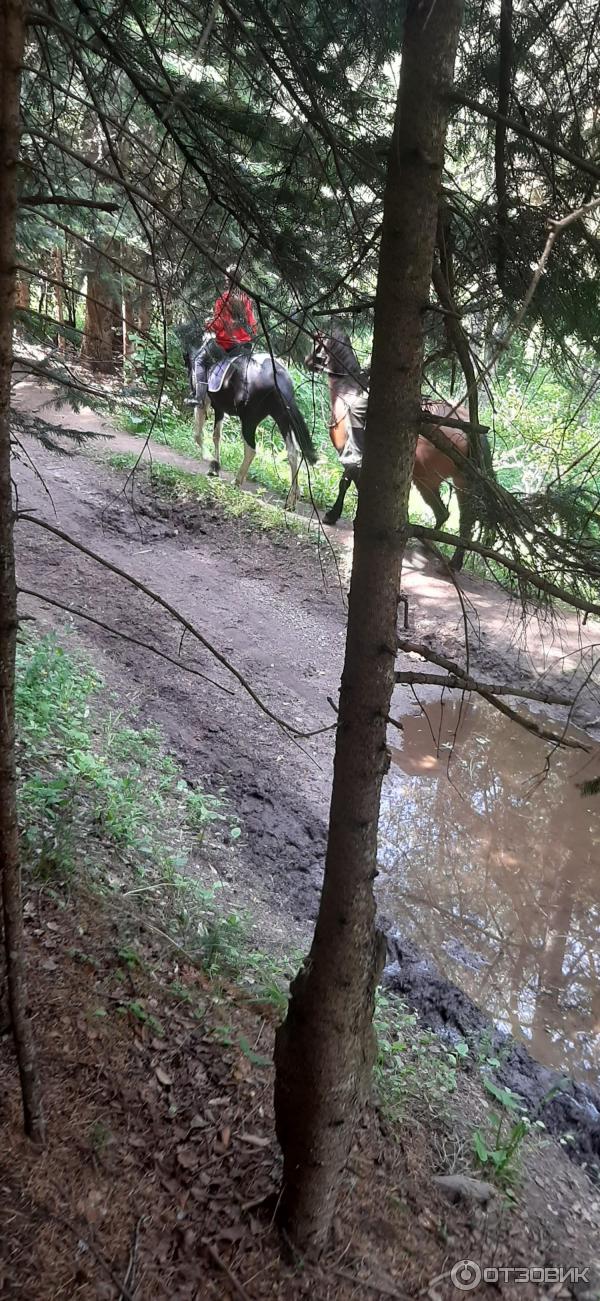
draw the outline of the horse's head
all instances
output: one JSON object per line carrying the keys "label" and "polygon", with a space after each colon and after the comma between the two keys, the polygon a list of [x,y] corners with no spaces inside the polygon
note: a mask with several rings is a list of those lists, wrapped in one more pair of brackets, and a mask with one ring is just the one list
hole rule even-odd
{"label": "horse's head", "polygon": [[306,356],[304,364],[309,371],[320,373],[325,372],[329,367],[329,351],[327,345],[327,341],[324,335],[318,333],[314,335],[312,351]]}
{"label": "horse's head", "polygon": [[332,327],[332,334],[317,333],[314,338],[313,352],[306,358],[305,364],[307,369],[318,372],[325,372],[340,379],[351,381],[361,380],[361,370],[357,359],[348,336],[340,327]]}

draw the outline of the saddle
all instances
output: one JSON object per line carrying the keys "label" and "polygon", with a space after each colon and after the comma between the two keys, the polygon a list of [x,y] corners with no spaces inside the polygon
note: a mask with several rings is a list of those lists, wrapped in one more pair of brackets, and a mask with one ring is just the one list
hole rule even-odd
{"label": "saddle", "polygon": [[214,394],[219,392],[231,367],[238,358],[237,357],[226,357],[219,361],[211,370],[208,377],[208,393]]}

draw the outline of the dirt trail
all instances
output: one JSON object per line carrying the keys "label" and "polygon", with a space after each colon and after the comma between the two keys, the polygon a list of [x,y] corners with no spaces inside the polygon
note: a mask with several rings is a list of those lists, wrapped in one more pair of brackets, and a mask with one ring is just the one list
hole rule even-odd
{"label": "dirt trail", "polygon": [[[228,794],[244,829],[235,868],[223,883],[233,904],[251,913],[260,943],[302,944],[317,910],[323,867],[333,751],[332,731],[295,743],[272,723],[232,678],[188,635],[181,646],[181,629],[147,597],[33,523],[20,520],[16,532],[19,584],[81,609],[195,666],[228,689],[230,694],[97,627],[77,620],[77,634],[128,711],[136,710],[140,720],[160,724],[189,781]],[[123,492],[124,476],[98,462],[98,442],[90,454],[58,455],[25,438],[26,449],[36,470],[22,460],[16,468],[20,507],[45,518],[148,585],[177,608],[232,662],[274,712],[304,731],[331,724],[343,660],[346,599],[330,551],[292,532],[271,535],[240,519],[227,520],[213,503],[173,506],[156,500],[141,480],[134,481],[133,500]],[[402,585],[409,598],[411,631],[459,658],[464,644],[464,618],[469,624],[472,666],[484,676],[522,682],[536,669],[555,687],[571,675],[583,682],[582,652],[589,655],[600,634],[594,623],[582,629],[576,619],[525,624],[519,607],[492,585],[465,575],[460,580],[463,607],[454,586],[414,549],[407,558]],[[476,1026],[480,1013],[467,998],[437,976],[430,962],[412,958],[392,980],[433,1025],[436,1017],[463,1033],[469,1016]],[[600,1153],[599,1099],[578,1088],[576,1111],[561,1112],[552,1127],[572,1129],[581,1120],[580,1154]],[[518,1089],[526,1056],[533,1100],[547,1092],[548,1077],[519,1048],[513,1072]],[[44,407],[47,393],[28,382],[17,387],[15,403],[29,411]],[[588,685],[579,702],[581,723],[600,714],[596,690]],[[22,598],[22,607],[61,627],[65,616],[30,598]],[[418,708],[408,688],[396,690],[391,715],[400,717]],[[77,415],[78,426],[110,435],[110,427],[93,413]],[[352,533],[338,534],[347,562],[351,553]],[[44,408],[44,416],[59,426],[65,412]],[[151,449],[164,460],[181,463],[164,448]],[[419,699],[432,700],[433,688],[419,688]]]}
{"label": "dirt trail", "polygon": [[[161,506],[142,490],[135,490],[133,504],[122,491],[124,477],[98,463],[100,442],[90,444],[91,453],[60,456],[26,439],[37,473],[21,461],[16,471],[21,506],[56,524],[145,582],[182,611],[235,664],[274,711],[305,730],[332,723],[330,699],[337,697],[344,645],[345,597],[327,548],[300,541],[295,533],[274,538],[238,521],[225,521],[209,503],[186,510]],[[138,707],[141,717],[160,723],[190,779],[225,788],[237,806],[245,829],[250,879],[239,888],[284,924],[290,908],[299,923],[314,917],[321,880],[333,747],[332,733],[294,745],[230,679],[233,697],[80,620],[78,635],[105,663],[107,680]],[[142,595],[37,526],[22,521],[16,530],[20,584],[75,605],[178,656],[180,630]],[[527,677],[533,666],[551,676],[576,666],[579,649],[600,640],[600,627],[569,618],[556,625],[524,625],[519,607],[491,585],[464,575],[460,584],[471,630],[473,663],[490,676],[508,671],[517,682]],[[414,550],[406,560],[403,586],[409,598],[411,627],[419,638],[429,637],[451,654],[464,644],[463,612],[454,587]],[[14,403],[20,410],[40,414],[53,425],[92,430],[115,439],[106,446],[141,450],[141,441],[116,432],[98,415],[83,408],[78,414],[47,406],[53,391],[27,378],[16,385]],[[206,673],[226,683],[223,672],[187,638],[183,653]],[[152,457],[198,470],[198,463],[152,444]],[[408,689],[397,689],[392,707],[396,717],[417,708]],[[335,544],[351,552],[352,531],[337,531]],[[590,693],[581,699],[584,716],[600,712]]]}

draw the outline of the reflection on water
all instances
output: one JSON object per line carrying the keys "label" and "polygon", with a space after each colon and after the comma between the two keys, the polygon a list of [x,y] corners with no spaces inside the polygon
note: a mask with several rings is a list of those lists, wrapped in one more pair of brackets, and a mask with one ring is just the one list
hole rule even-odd
{"label": "reflection on water", "polygon": [[542,780],[549,747],[478,700],[428,705],[426,714],[405,718],[402,750],[392,750],[392,766],[384,784],[381,813],[379,898],[385,911],[391,913],[401,932],[410,936],[500,1025],[526,1041],[534,1058],[597,1082],[600,1056],[600,795],[583,798],[575,783],[600,773],[600,747],[590,757],[579,751],[552,753],[546,780]]}

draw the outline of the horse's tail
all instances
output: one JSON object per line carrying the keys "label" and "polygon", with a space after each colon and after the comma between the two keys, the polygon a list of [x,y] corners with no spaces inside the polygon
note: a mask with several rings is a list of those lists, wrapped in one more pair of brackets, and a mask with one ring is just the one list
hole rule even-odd
{"label": "horse's tail", "polygon": [[269,413],[274,416],[284,437],[291,436],[296,446],[308,464],[315,464],[318,458],[307,423],[298,407],[291,378],[284,367],[277,363],[273,383],[273,405]]}
{"label": "horse's tail", "polygon": [[293,397],[288,406],[288,413],[292,434],[305,460],[310,464],[315,464],[318,458],[318,454],[314,446],[308,426]]}

